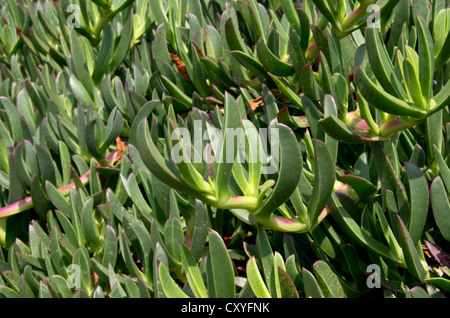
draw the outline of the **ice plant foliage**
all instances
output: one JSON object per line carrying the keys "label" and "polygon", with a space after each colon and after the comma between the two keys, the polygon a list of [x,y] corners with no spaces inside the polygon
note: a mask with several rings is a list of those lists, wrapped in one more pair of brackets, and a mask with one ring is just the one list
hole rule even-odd
{"label": "ice plant foliage", "polygon": [[181,298],[248,298],[395,297],[399,298],[448,297],[450,290],[450,156],[450,9],[448,0],[304,0],[97,0],[91,1],[6,0],[0,3],[0,297]]}

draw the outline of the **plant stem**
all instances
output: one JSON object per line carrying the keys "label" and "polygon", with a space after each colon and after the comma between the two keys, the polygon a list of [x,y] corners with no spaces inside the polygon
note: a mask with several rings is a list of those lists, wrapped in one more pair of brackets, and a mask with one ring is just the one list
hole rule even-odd
{"label": "plant stem", "polygon": [[[31,195],[26,198],[14,203],[0,209],[0,219],[6,217],[20,213],[30,209],[34,206]],[[75,181],[71,183],[58,189],[58,190],[62,195],[67,196],[71,189],[76,189]],[[86,185],[89,181],[90,174],[90,170],[89,170],[79,178],[83,185]],[[116,159],[117,149],[106,156],[106,161],[110,162]],[[97,162],[96,167],[100,166]]]}
{"label": "plant stem", "polygon": [[104,27],[105,23],[109,22],[107,18],[102,14],[101,14],[99,19],[97,20],[93,30],[93,35],[95,43],[94,43],[95,45],[100,42],[101,38],[100,39],[100,35]]}
{"label": "plant stem", "polygon": [[216,207],[222,209],[246,209],[250,211],[255,211],[258,207],[258,202],[257,198],[248,196],[232,196],[227,202],[223,203],[218,203]]}
{"label": "plant stem", "polygon": [[342,28],[344,31],[350,28],[356,24],[360,19],[366,15],[368,6],[376,1],[367,0],[367,1],[362,0],[359,7],[347,15],[344,19],[341,24]]}
{"label": "plant stem", "polygon": [[252,215],[257,222],[269,229],[270,229],[282,232],[296,232],[303,233],[309,231],[309,225],[303,222],[298,218],[288,218],[290,219],[276,217],[272,216],[268,218],[261,218],[257,216]]}
{"label": "plant stem", "polygon": [[397,118],[395,119],[385,123],[380,126],[379,131],[381,136],[386,138],[394,134],[395,133],[405,129],[410,128],[416,125],[420,121],[410,119],[408,118]]}
{"label": "plant stem", "polygon": [[[30,209],[34,206],[31,195],[26,198],[14,203],[0,209],[0,218],[11,216]],[[75,189],[75,182],[70,183],[70,184],[60,188],[58,190],[62,195],[67,196],[70,190],[71,189]],[[89,182],[90,170],[80,177],[80,181],[85,185]]]}

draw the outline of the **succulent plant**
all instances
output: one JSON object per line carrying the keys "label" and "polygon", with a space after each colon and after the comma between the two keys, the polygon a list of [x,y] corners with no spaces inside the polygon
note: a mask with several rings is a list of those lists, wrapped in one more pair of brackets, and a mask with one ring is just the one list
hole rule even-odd
{"label": "succulent plant", "polygon": [[0,298],[431,298],[448,297],[450,289],[449,118],[450,88],[450,9],[448,0],[346,0],[240,0],[115,0],[3,1],[0,6]]}

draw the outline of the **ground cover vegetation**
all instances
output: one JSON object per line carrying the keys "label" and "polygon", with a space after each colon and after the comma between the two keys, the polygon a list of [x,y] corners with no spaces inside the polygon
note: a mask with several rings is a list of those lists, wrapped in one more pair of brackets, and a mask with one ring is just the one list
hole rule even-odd
{"label": "ground cover vegetation", "polygon": [[58,1],[4,0],[0,6],[0,297],[55,298],[85,297],[94,298],[209,298],[444,298],[450,294],[450,119],[450,12],[448,0],[165,0],[68,0]]}

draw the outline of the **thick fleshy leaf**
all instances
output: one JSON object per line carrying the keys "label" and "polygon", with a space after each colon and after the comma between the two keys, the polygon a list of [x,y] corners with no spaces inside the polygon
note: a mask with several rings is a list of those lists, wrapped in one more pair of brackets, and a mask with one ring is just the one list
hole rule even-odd
{"label": "thick fleshy leaf", "polygon": [[430,116],[435,113],[439,111],[445,107],[450,103],[450,81],[448,81],[445,85],[434,97],[435,105],[430,111],[427,116]]}
{"label": "thick fleshy leaf", "polygon": [[241,36],[239,36],[238,32],[236,29],[235,22],[234,24],[233,18],[228,18],[225,23],[225,37],[227,41],[229,50],[231,51],[235,51],[234,50],[243,52],[247,53],[246,47]]}
{"label": "thick fleshy leaf", "polygon": [[399,259],[403,257],[403,253],[398,241],[392,229],[387,220],[385,213],[382,209],[380,205],[377,202],[374,206],[374,209],[378,218],[378,222],[380,226],[383,233],[385,239],[388,244],[393,252]]}
{"label": "thick fleshy leaf", "polygon": [[404,184],[399,180],[399,174],[398,166],[393,165],[394,160],[391,160],[388,155],[389,147],[384,148],[378,143],[371,144],[372,148],[372,152],[375,159],[375,163],[380,179],[381,193],[384,198],[385,194],[385,190],[394,191],[397,197],[398,205],[399,212],[405,220],[409,220],[410,214],[409,202],[407,198]]}
{"label": "thick fleshy leaf", "polygon": [[195,167],[193,163],[197,162],[196,159],[192,153],[196,151],[188,148],[194,148],[190,143],[190,136],[184,136],[185,134],[179,132],[177,125],[173,118],[169,117],[168,122],[168,128],[171,141],[178,142],[172,146],[171,157],[175,161],[184,181],[194,189],[200,192],[206,192],[213,195],[214,191],[209,183],[205,181],[202,175]]}
{"label": "thick fleshy leaf", "polygon": [[23,139],[23,134],[21,129],[19,128],[21,127],[20,122],[20,114],[17,109],[15,105],[6,97],[1,95],[0,100],[0,104],[3,105],[3,109],[6,111],[5,115],[6,113],[8,119],[11,131],[10,132],[11,136],[14,141],[19,142]]}
{"label": "thick fleshy leaf", "polygon": [[331,73],[330,68],[323,53],[319,52],[320,63],[321,73],[321,82],[323,91],[327,94],[331,94],[331,86],[332,88],[331,79]]}
{"label": "thick fleshy leaf", "polygon": [[[427,117],[425,123],[426,145],[428,150],[427,153],[427,161],[431,163],[435,156],[433,149],[435,147],[441,152],[442,152],[444,140],[442,137],[442,130],[437,128],[442,126],[444,120],[443,117],[444,116],[443,112],[437,112],[432,115]],[[438,164],[435,162],[431,164],[431,170],[437,172],[437,168]]]}
{"label": "thick fleshy leaf", "polygon": [[319,215],[325,207],[331,196],[333,190],[335,179],[335,166],[333,157],[327,145],[323,141],[317,140],[314,142],[315,166],[315,172],[313,190],[311,197],[308,203],[308,215],[309,215],[312,228],[316,227],[318,224],[318,219]]}
{"label": "thick fleshy leaf", "polygon": [[188,247],[184,244],[180,244],[181,258],[183,265],[184,270],[186,274],[189,285],[194,294],[198,298],[208,298],[208,293],[203,280],[200,269],[197,266],[197,264],[192,255]]}
{"label": "thick fleshy leaf", "polygon": [[59,210],[69,217],[71,213],[72,209],[72,208],[69,202],[58,190],[52,183],[48,182],[46,182],[45,186],[47,194],[48,197],[54,206]]}
{"label": "thick fleshy leaf", "polygon": [[[255,212],[254,217],[258,220],[268,219],[274,210],[287,200],[295,189],[300,179],[303,160],[299,145],[291,129],[282,124],[275,124],[274,127],[278,134],[279,144],[272,144],[272,147],[279,147],[280,158],[275,158],[275,160],[279,160],[278,178],[273,191],[269,194],[268,198],[264,200],[262,206]],[[273,148],[272,153],[276,150]]]}
{"label": "thick fleshy leaf", "polygon": [[182,290],[170,275],[170,274],[166,266],[162,261],[159,265],[159,274],[161,282],[162,288],[164,292],[168,298],[189,298]]}
{"label": "thick fleshy leaf", "polygon": [[278,276],[280,287],[281,297],[284,298],[299,298],[299,295],[297,290],[293,282],[291,277],[289,276],[285,270],[280,267],[278,267]]}
{"label": "thick fleshy leaf", "polygon": [[107,284],[109,281],[108,267],[107,266],[103,266],[98,260],[92,257],[91,259],[91,263],[92,269],[101,281]]}
{"label": "thick fleshy leaf", "polygon": [[439,174],[443,182],[447,188],[448,190],[450,187],[450,169],[447,165],[441,153],[436,146],[437,145],[433,145],[434,155],[436,156],[436,160],[438,161],[439,170]]}
{"label": "thick fleshy leaf", "polygon": [[[292,64],[296,71],[299,72],[303,66],[303,65],[307,64],[305,56],[301,46],[302,44],[301,39],[295,30],[293,30],[289,38],[289,53]],[[308,31],[309,33],[309,28]]]}
{"label": "thick fleshy leaf", "polygon": [[[130,248],[126,240],[127,240],[126,236],[124,235],[126,234],[121,231],[119,233],[119,242],[120,254],[121,254],[127,268],[131,275],[135,277],[140,277],[144,279],[144,280],[148,280],[147,279],[137,266],[131,254]],[[109,262],[108,268],[112,268],[112,264],[110,263]],[[120,227],[119,230],[123,230]]]}
{"label": "thick fleshy leaf", "polygon": [[115,264],[116,264],[118,248],[117,245],[117,239],[114,228],[108,224],[106,227],[106,232],[104,238],[103,253],[102,264],[106,267],[108,267],[110,263],[114,269]]}
{"label": "thick fleshy leaf", "polygon": [[69,218],[60,211],[56,210],[55,213],[58,220],[62,227],[65,234],[73,246],[77,246],[78,244],[78,239],[74,228]]}
{"label": "thick fleshy leaf", "polygon": [[89,253],[87,249],[83,246],[76,250],[73,256],[73,264],[78,266],[79,271],[75,271],[73,275],[80,275],[79,280],[80,278],[80,286],[75,286],[82,289],[89,294],[91,291],[92,286],[91,277],[90,263],[89,258]]}
{"label": "thick fleshy leaf", "polygon": [[212,268],[213,272],[215,291],[215,296],[218,298],[234,298],[236,294],[234,271],[231,259],[228,254],[225,244],[220,235],[214,230],[210,230],[209,235],[208,234],[210,245],[209,244],[210,251],[210,255]]}
{"label": "thick fleshy leaf", "polygon": [[259,270],[254,256],[248,260],[246,269],[247,273],[247,278],[252,290],[256,296],[256,297],[261,298],[271,298],[271,296],[263,279]]}
{"label": "thick fleshy leaf", "polygon": [[375,136],[371,136],[367,134],[364,134],[354,129],[346,124],[333,114],[319,120],[320,125],[327,134],[333,138],[341,142],[353,144],[354,143],[361,143],[365,142],[378,141],[379,137]]}
{"label": "thick fleshy leaf", "polygon": [[388,54],[385,46],[382,41],[380,32],[378,28],[367,28],[366,37],[367,52],[371,68],[377,79],[386,92],[398,98],[402,99],[406,99],[406,94],[394,72],[394,68]]}
{"label": "thick fleshy leaf", "polygon": [[358,66],[355,72],[354,76],[356,84],[362,96],[372,105],[378,109],[390,114],[415,117],[423,117],[427,114],[425,110],[420,109],[412,104],[407,102],[387,93],[380,87],[375,84],[367,75],[362,66]]}
{"label": "thick fleshy leaf", "polygon": [[261,174],[264,159],[262,152],[262,143],[257,129],[253,123],[249,120],[243,119],[242,123],[245,133],[247,141],[248,148],[248,177],[249,185],[251,189],[251,193],[254,197],[258,193],[258,189],[260,184]]}
{"label": "thick fleshy leaf", "polygon": [[289,100],[297,107],[301,110],[303,110],[303,107],[301,99],[299,95],[295,93],[288,83],[283,79],[275,76],[271,74],[269,74],[269,75],[278,88],[287,99]]}
{"label": "thick fleshy leaf", "polygon": [[[219,66],[222,63],[217,63],[209,56],[200,57],[200,61],[206,69],[210,72],[215,83],[220,84],[214,80],[218,81],[225,87],[232,87],[236,84],[232,80],[229,73],[225,72],[223,68]],[[251,57],[245,53],[240,51],[231,51],[230,53],[244,66],[246,66],[256,77],[259,69],[259,73],[263,74],[263,69],[259,62],[255,58]],[[264,77],[259,75],[258,77]]]}
{"label": "thick fleshy leaf", "polygon": [[136,283],[135,282],[132,278],[128,276],[124,276],[123,278],[126,292],[129,298],[138,298],[139,296],[139,290]]}
{"label": "thick fleshy leaf", "polygon": [[322,261],[318,261],[312,266],[318,282],[324,294],[326,298],[346,298],[347,296],[339,278],[332,270],[326,262]]}
{"label": "thick fleshy leaf", "polygon": [[426,103],[423,97],[418,76],[419,76],[413,64],[410,59],[406,57],[403,61],[403,70],[406,86],[411,97],[411,101],[419,108],[426,109]]}
{"label": "thick fleshy leaf", "polygon": [[354,175],[340,175],[339,180],[350,185],[355,191],[360,199],[363,200],[368,199],[372,196],[377,192],[377,187],[370,182],[366,179],[362,177]]}
{"label": "thick fleshy leaf", "polygon": [[[226,202],[230,198],[229,185],[230,177],[237,153],[237,143],[229,138],[234,138],[232,132],[241,127],[241,120],[245,115],[241,113],[242,110],[232,95],[226,92],[225,97],[225,120],[224,125],[225,130],[222,141],[221,147],[215,155],[215,160],[217,164],[214,175],[214,182],[217,200]],[[232,143],[233,148],[229,149],[229,143]]]}
{"label": "thick fleshy leaf", "polygon": [[361,95],[359,91],[357,91],[356,94],[360,116],[363,121],[367,126],[370,132],[375,135],[379,135],[379,127],[375,121],[370,110],[369,106],[367,102]]}
{"label": "thick fleshy leaf", "polygon": [[122,184],[124,185],[126,189],[129,196],[132,200],[141,211],[146,213],[149,215],[153,215],[152,210],[150,206],[146,201],[146,200],[139,187],[137,180],[136,174],[132,173],[129,174],[128,180],[124,180],[126,179],[121,175]]}
{"label": "thick fleshy leaf", "polygon": [[211,94],[210,90],[205,77],[204,72],[200,63],[200,56],[204,56],[199,54],[200,49],[195,41],[192,41],[191,46],[191,57],[189,61],[193,66],[190,68],[185,66],[191,80],[193,84],[196,88],[199,95],[205,98]]}
{"label": "thick fleshy leaf", "polygon": [[320,124],[319,123],[322,117],[321,113],[318,108],[317,105],[309,96],[303,95],[301,98],[303,105],[304,111],[306,115],[310,129],[311,137],[315,139],[325,141],[325,133]]}
{"label": "thick fleshy leaf", "polygon": [[104,140],[101,142],[99,147],[100,151],[103,151],[115,141],[117,137],[121,134],[123,127],[124,122],[123,117],[120,111],[116,108],[110,114],[106,127]]}
{"label": "thick fleshy leaf", "polygon": [[419,79],[423,97],[424,97],[427,103],[432,96],[432,84],[434,76],[434,45],[430,31],[424,17],[418,16],[416,18],[416,26],[418,34],[419,50]]}
{"label": "thick fleshy leaf", "polygon": [[298,128],[308,128],[309,124],[306,116],[291,116],[288,111],[288,107],[283,107],[278,113],[276,117],[278,122],[286,125],[290,128],[294,130]]}
{"label": "thick fleshy leaf", "polygon": [[88,199],[83,207],[81,215],[81,219],[83,230],[85,234],[87,239],[93,244],[98,251],[102,248],[102,243],[100,238],[100,234],[94,217],[94,198]]}
{"label": "thick fleshy leaf", "polygon": [[[333,115],[338,116],[338,110],[335,99],[334,99],[332,95],[328,94],[326,94],[325,93],[323,102],[324,112],[324,116],[326,116]],[[333,157],[335,162],[336,162],[338,153],[339,144],[337,140],[328,135],[325,135],[324,141],[328,146],[331,153]]]}
{"label": "thick fleshy leaf", "polygon": [[179,219],[175,217],[170,217],[167,221],[164,227],[164,235],[166,251],[176,262],[181,263],[181,259],[179,247],[180,243],[183,243],[184,239],[182,228]]}
{"label": "thick fleshy leaf", "polygon": [[293,2],[288,0],[281,0],[280,2],[281,8],[286,16],[286,17],[293,28],[298,34],[301,34],[302,32],[300,19],[296,11],[296,9]]}
{"label": "thick fleshy leaf", "polygon": [[74,65],[77,76],[80,82],[81,82],[85,89],[89,94],[92,99],[94,97],[93,92],[94,83],[93,82],[90,74],[88,68],[86,60],[87,57],[83,51],[82,45],[82,41],[78,38],[78,34],[74,27],[71,31],[71,51]]}
{"label": "thick fleshy leaf", "polygon": [[51,209],[51,203],[48,198],[44,191],[43,187],[41,185],[37,176],[35,175],[36,176],[32,179],[30,193],[31,191],[31,197],[33,206],[36,211],[41,217],[45,217],[46,213]]}
{"label": "thick fleshy leaf", "polygon": [[[166,25],[163,23],[158,26],[155,31],[155,36],[153,41],[152,46],[153,55],[155,59],[156,67],[160,73],[168,77],[171,81],[175,81],[175,77],[172,67],[168,68],[167,66],[171,65],[171,58],[170,54],[168,50],[168,45],[166,35],[167,34],[166,29]],[[155,8],[159,6],[159,2],[158,4]]]}
{"label": "thick fleshy leaf", "polygon": [[272,248],[268,239],[267,233],[265,229],[262,225],[257,225],[258,233],[256,239],[256,254],[257,258],[262,270],[265,283],[271,296],[276,298],[276,284],[275,279],[274,256]]}
{"label": "thick fleshy leaf", "polygon": [[440,277],[433,277],[425,279],[424,278],[424,282],[433,284],[438,287],[441,288],[446,291],[450,291],[450,280]]}
{"label": "thick fleshy leaf", "polygon": [[225,25],[225,35],[230,51],[236,50],[239,51],[246,53],[247,51],[245,48],[245,44],[244,44],[242,39],[239,35],[236,29],[232,18],[230,18],[226,20]]}
{"label": "thick fleshy leaf", "polygon": [[434,59],[435,68],[437,69],[441,67],[449,60],[450,56],[449,52],[450,50],[450,37],[447,31],[447,37],[446,35],[445,41],[440,49],[436,55]]}
{"label": "thick fleshy leaf", "polygon": [[300,86],[304,95],[308,96],[312,101],[317,102],[320,98],[321,91],[320,91],[319,87],[316,82],[311,64],[306,64],[301,68],[300,73]]}
{"label": "thick fleshy leaf", "polygon": [[316,279],[312,273],[308,270],[304,268],[302,268],[302,274],[303,282],[305,290],[305,294],[307,298],[324,298],[324,295]]}
{"label": "thick fleshy leaf", "polygon": [[124,24],[123,28],[120,34],[120,39],[114,51],[111,62],[109,65],[109,72],[114,73],[123,61],[125,57],[128,52],[133,33],[133,14],[130,12],[127,19]]}
{"label": "thick fleshy leaf", "polygon": [[169,93],[171,99],[173,100],[176,111],[181,112],[186,111],[192,108],[192,98],[185,94],[181,88],[180,88],[173,82],[167,77],[163,75],[161,75],[161,80],[165,87]]}
{"label": "thick fleshy leaf", "polygon": [[182,180],[180,172],[168,161],[163,157],[154,143],[148,129],[148,121],[144,118],[138,126],[137,133],[141,137],[137,139],[137,148],[144,163],[157,178],[163,181],[171,187],[185,193],[196,194],[197,192],[191,188]]}
{"label": "thick fleshy leaf", "polygon": [[[0,295],[1,295],[6,298],[20,298],[20,297],[19,293],[15,290],[4,285],[0,286]],[[39,298],[45,298],[45,297],[44,293],[39,293]],[[51,298],[51,295],[50,296]]]}
{"label": "thick fleshy leaf", "polygon": [[414,244],[417,244],[422,235],[425,224],[427,218],[429,201],[429,190],[426,178],[420,169],[416,165],[407,162],[405,165],[409,186],[409,197],[411,212],[410,218],[408,226],[408,231]]}
{"label": "thick fleshy leaf", "polygon": [[125,291],[121,285],[119,281],[118,277],[114,271],[112,266],[110,264],[108,267],[109,280],[109,284],[111,289],[111,297],[114,298],[126,298],[127,296]]}
{"label": "thick fleshy leaf", "polygon": [[199,200],[195,200],[195,220],[194,227],[190,249],[194,259],[198,261],[203,253],[208,235],[208,214],[205,205]]}
{"label": "thick fleshy leaf", "polygon": [[391,260],[395,263],[402,264],[403,260],[399,259],[389,248],[372,237],[370,233],[360,227],[345,209],[341,203],[338,199],[335,194],[333,194],[329,204],[330,204],[330,210],[331,214],[335,220],[346,234],[353,238],[357,243],[381,256]]}
{"label": "thick fleshy leaf", "polygon": [[280,76],[284,77],[292,75],[295,71],[294,66],[283,61],[273,54],[270,50],[267,45],[261,37],[257,42],[256,49],[258,57],[262,64],[266,68],[268,72],[276,76]]}
{"label": "thick fleshy leaf", "polygon": [[71,291],[68,286],[67,282],[62,276],[56,275],[51,275],[53,276],[46,277],[43,281],[48,287],[48,288],[51,292],[52,297],[55,298],[70,298],[72,294]]}
{"label": "thick fleshy leaf", "polygon": [[53,184],[53,185],[57,185],[56,178],[56,168],[57,170],[55,163],[50,154],[49,151],[42,146],[40,145],[36,145],[35,150],[36,148],[36,153],[38,161],[40,171],[43,182],[49,182]]}
{"label": "thick fleshy leaf", "polygon": [[[136,239],[135,248],[141,262],[143,266],[143,270],[147,277],[151,277],[151,254],[152,250],[151,248],[152,244],[150,235],[147,229],[142,224],[136,223],[129,223],[128,225],[133,234]],[[131,232],[130,235],[131,237]]]}
{"label": "thick fleshy leaf", "polygon": [[416,246],[412,240],[410,235],[407,229],[400,216],[397,214],[397,220],[400,231],[400,241],[403,251],[405,262],[410,273],[418,280],[422,281],[427,277],[427,273],[420,259],[417,251]]}
{"label": "thick fleshy leaf", "polygon": [[330,62],[331,64],[331,57],[329,43],[328,39],[326,34],[327,30],[322,30],[319,25],[315,24],[311,24],[311,31],[316,45],[311,45],[308,49],[307,54],[307,58],[310,59],[314,57],[319,53],[317,52],[322,52],[326,58],[329,64]]}
{"label": "thick fleshy leaf", "polygon": [[450,205],[448,199],[448,193],[445,188],[444,184],[441,177],[437,176],[431,184],[430,189],[430,196],[433,213],[434,218],[439,229],[442,235],[450,242]]}
{"label": "thick fleshy leaf", "polygon": [[260,61],[244,52],[237,50],[233,50],[229,52],[231,53],[231,55],[243,66],[248,69],[251,73],[259,79],[263,81],[265,81],[268,77],[267,71],[261,63]]}
{"label": "thick fleshy leaf", "polygon": [[104,161],[104,157],[101,152],[98,146],[97,142],[96,133],[95,135],[96,127],[100,119],[97,116],[97,118],[90,121],[89,121],[85,127],[84,131],[85,135],[85,142],[88,150],[91,155],[102,163]]}

